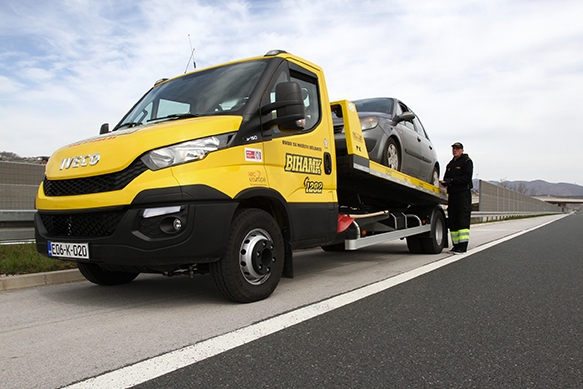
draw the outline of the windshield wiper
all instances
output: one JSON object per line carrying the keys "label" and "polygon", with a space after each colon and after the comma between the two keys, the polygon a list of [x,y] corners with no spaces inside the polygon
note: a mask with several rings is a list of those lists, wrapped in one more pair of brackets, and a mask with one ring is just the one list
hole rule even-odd
{"label": "windshield wiper", "polygon": [[178,119],[199,117],[200,115],[199,114],[185,113],[182,113],[178,114],[172,114],[162,117],[147,120],[147,122],[157,121],[168,120]]}
{"label": "windshield wiper", "polygon": [[143,124],[140,122],[126,122],[128,123],[124,123],[113,129],[113,131],[119,130],[119,129],[128,127],[129,128],[130,128],[141,125]]}

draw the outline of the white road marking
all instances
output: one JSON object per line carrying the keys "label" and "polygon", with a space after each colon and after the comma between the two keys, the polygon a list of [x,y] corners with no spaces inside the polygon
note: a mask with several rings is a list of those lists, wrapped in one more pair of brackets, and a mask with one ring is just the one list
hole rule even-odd
{"label": "white road marking", "polygon": [[470,255],[477,253],[526,233],[542,227],[561,218],[558,218],[532,228],[524,230],[492,242],[474,248],[463,254],[453,255],[418,268],[387,279],[277,316],[249,326],[155,357],[67,386],[62,389],[93,389],[97,388],[120,389],[128,388],[164,375],[269,335],[280,331],[318,316],[385,290],[460,260]]}

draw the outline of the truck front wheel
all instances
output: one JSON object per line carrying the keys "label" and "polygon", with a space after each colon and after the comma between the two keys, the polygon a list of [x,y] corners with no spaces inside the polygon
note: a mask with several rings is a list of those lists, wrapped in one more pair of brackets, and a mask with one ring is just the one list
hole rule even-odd
{"label": "truck front wheel", "polygon": [[244,209],[236,214],[231,226],[229,236],[226,254],[219,260],[210,264],[210,271],[219,290],[225,297],[233,301],[243,303],[258,301],[269,297],[277,286],[282,274],[284,262],[284,244],[281,232],[279,227],[271,215],[261,209]]}
{"label": "truck front wheel", "polygon": [[134,280],[140,273],[128,272],[108,271],[95,264],[88,264],[78,263],[78,268],[82,275],[89,281],[96,284],[108,286],[128,283]]}

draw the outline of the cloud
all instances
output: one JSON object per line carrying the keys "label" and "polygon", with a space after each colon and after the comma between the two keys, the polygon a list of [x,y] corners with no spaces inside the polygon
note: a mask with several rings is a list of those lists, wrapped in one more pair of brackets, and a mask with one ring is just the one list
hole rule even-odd
{"label": "cloud", "polygon": [[[61,145],[96,134],[102,122],[116,123],[144,92],[158,79],[191,71],[189,34],[198,69],[236,59],[263,54],[272,48],[284,49],[323,66],[331,99],[395,96],[401,98],[419,114],[445,165],[450,157],[449,146],[453,141],[462,140],[475,159],[476,169],[484,179],[545,179],[550,181],[583,182],[579,174],[559,169],[583,147],[578,131],[583,119],[579,95],[583,85],[583,28],[577,19],[583,12],[583,5],[576,1],[508,0],[476,1],[336,1],[310,0],[249,1],[108,1],[70,0],[61,2],[9,1],[0,4],[0,93],[2,123],[11,125],[10,133],[3,125],[1,148],[23,155],[49,154]],[[562,152],[543,145],[558,135],[566,141]],[[503,144],[510,148],[507,153],[500,153]]]}

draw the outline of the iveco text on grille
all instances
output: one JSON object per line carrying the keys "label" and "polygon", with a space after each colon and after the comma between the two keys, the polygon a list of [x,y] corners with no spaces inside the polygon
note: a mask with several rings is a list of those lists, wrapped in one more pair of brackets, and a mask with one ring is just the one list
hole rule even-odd
{"label": "iveco text on grille", "polygon": [[61,163],[60,170],[67,169],[71,167],[74,168],[80,167],[84,167],[90,165],[92,166],[97,164],[100,159],[100,154],[96,153],[91,155],[88,154],[83,156],[77,156],[70,158],[64,158]]}

